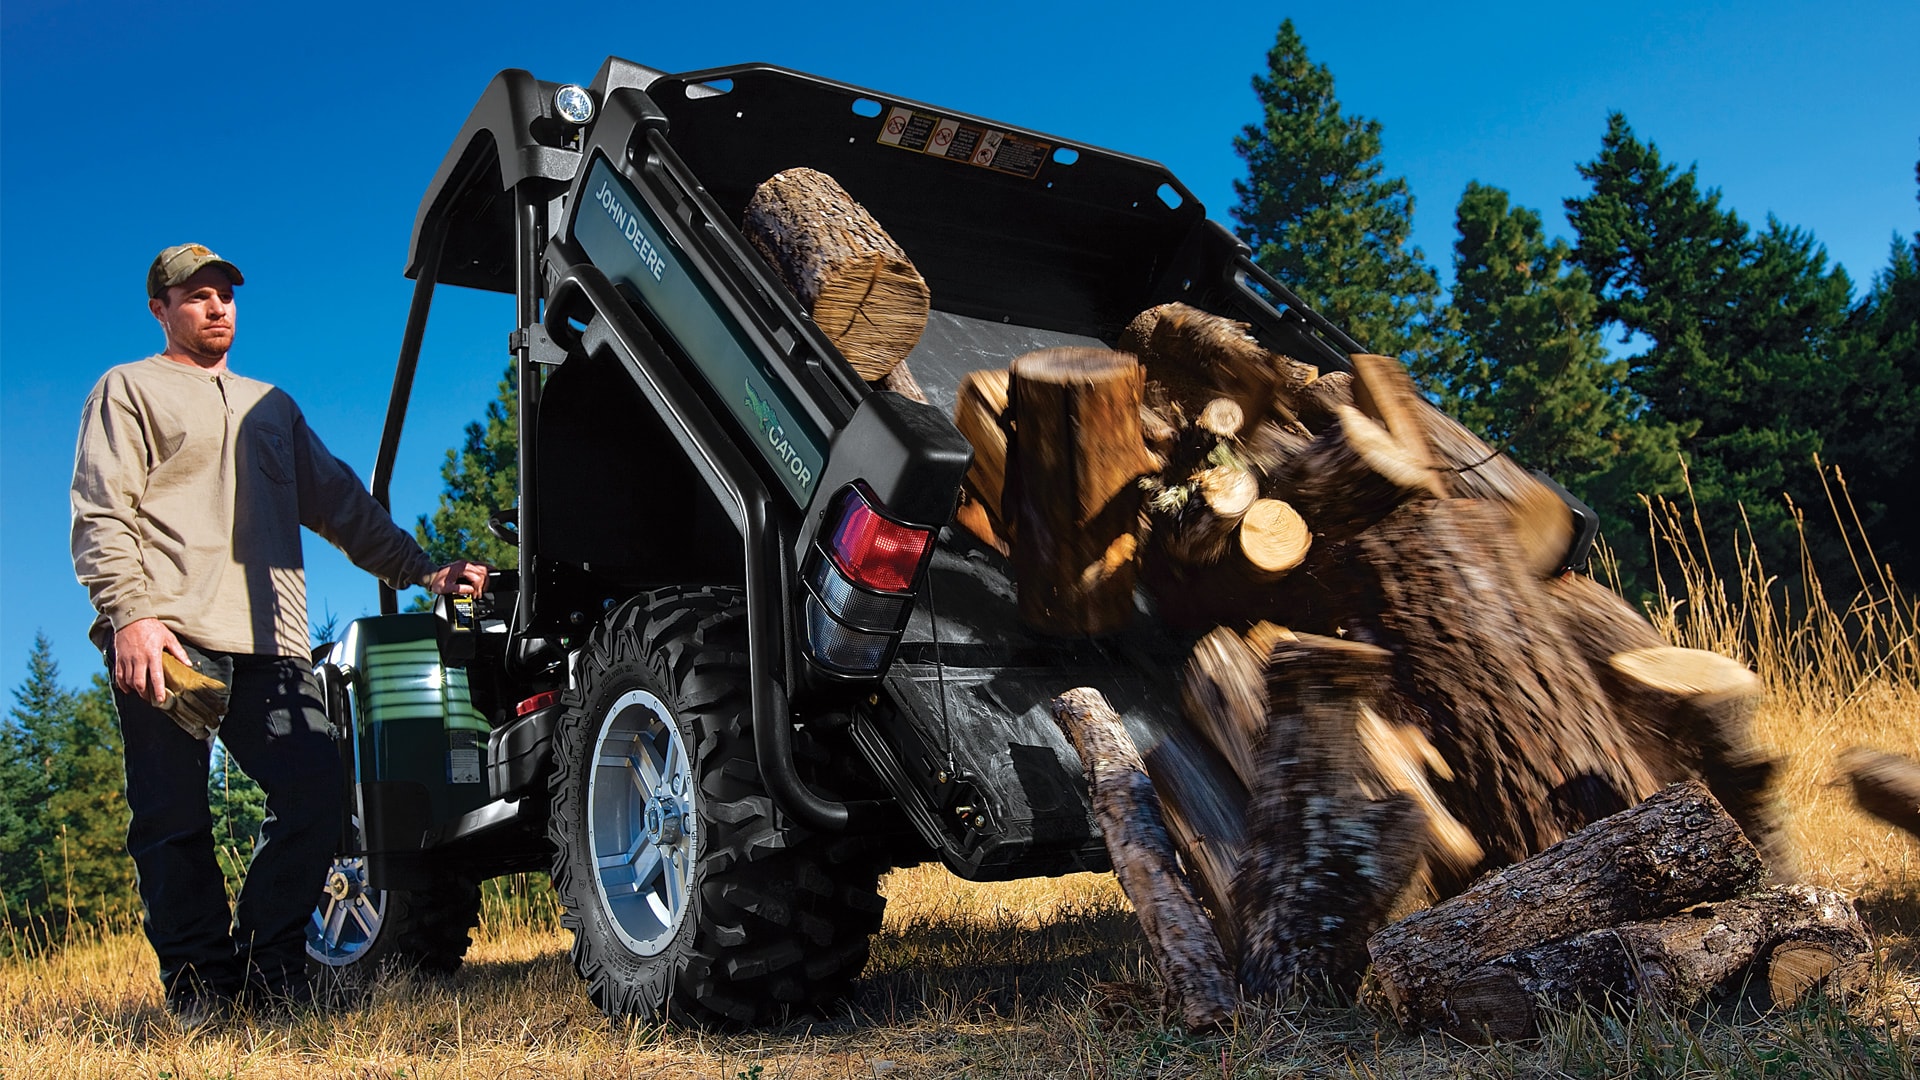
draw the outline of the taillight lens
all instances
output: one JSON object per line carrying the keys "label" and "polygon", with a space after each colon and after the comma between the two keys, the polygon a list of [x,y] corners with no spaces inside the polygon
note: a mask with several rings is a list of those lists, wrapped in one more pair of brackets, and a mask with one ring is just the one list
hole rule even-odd
{"label": "taillight lens", "polygon": [[874,510],[861,486],[855,484],[840,500],[841,518],[828,541],[828,549],[843,571],[856,582],[873,589],[889,592],[905,592],[910,588],[934,535],[930,531],[904,525],[887,519]]}
{"label": "taillight lens", "polygon": [[804,570],[808,590],[806,616],[810,656],[821,666],[843,675],[872,676],[883,670],[913,608],[913,584],[932,547],[933,531],[897,523],[881,514],[865,485],[854,484],[838,496],[833,505],[830,529],[815,543]]}

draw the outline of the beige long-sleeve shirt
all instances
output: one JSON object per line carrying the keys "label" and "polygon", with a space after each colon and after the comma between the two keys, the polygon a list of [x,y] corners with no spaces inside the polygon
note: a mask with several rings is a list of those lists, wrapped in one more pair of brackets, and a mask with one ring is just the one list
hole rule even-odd
{"label": "beige long-sleeve shirt", "polygon": [[305,657],[310,649],[300,528],[305,525],[345,552],[355,564],[396,587],[424,583],[436,567],[409,534],[394,523],[349,467],[329,453],[289,395],[269,384],[229,372],[211,373],[158,356],[109,369],[90,393],[81,421],[71,493],[73,561],[99,615],[90,636],[104,648],[114,631],[139,618],[154,617],[190,643],[210,650]]}

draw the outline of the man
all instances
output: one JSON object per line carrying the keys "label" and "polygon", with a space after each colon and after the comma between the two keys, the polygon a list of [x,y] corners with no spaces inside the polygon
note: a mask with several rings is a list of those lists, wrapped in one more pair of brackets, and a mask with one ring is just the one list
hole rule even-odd
{"label": "man", "polygon": [[[437,593],[479,593],[485,586],[486,568],[461,560],[439,568],[322,444],[287,393],[229,370],[240,269],[199,244],[165,248],[147,272],[149,307],[166,336],[162,353],[110,369],[94,387],[83,412],[71,492],[73,560],[98,614],[92,632],[111,669],[125,750],[128,842],[169,1009],[191,1024],[217,1014],[238,997],[260,1002],[310,1001],[304,935],[340,830],[342,776],[310,666],[300,526],[307,526],[343,550],[357,565],[398,588],[417,583]],[[230,686],[228,713],[218,732],[229,754],[266,792],[266,823],[231,919],[213,840],[206,792],[211,741],[191,735],[164,712],[163,653],[196,667]]]}

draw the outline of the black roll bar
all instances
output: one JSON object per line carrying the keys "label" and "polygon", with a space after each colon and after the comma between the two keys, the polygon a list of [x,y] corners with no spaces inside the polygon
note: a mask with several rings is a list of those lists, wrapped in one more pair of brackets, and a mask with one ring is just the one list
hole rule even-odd
{"label": "black roll bar", "polygon": [[[391,514],[390,484],[437,278],[447,229],[445,218],[435,221],[428,234],[407,318],[371,485],[371,493],[378,503]],[[384,580],[379,583],[381,614],[397,614],[397,591]]]}

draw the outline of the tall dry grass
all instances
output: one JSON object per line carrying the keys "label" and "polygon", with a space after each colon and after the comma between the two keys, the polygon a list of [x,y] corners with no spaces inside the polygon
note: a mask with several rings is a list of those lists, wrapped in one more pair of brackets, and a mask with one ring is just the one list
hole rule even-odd
{"label": "tall dry grass", "polygon": [[[571,969],[552,894],[537,877],[509,880],[489,890],[467,967],[450,981],[386,977],[362,1006],[340,1013],[244,1017],[196,1032],[180,1032],[163,1013],[151,955],[132,924],[77,928],[56,952],[0,961],[0,1077],[144,1077],[191,1080],[244,1076],[393,1078],[700,1077],[727,1080],[832,1077],[1548,1077],[1823,1078],[1920,1080],[1920,952],[1920,843],[1858,812],[1833,770],[1836,751],[1857,742],[1920,758],[1920,611],[1875,564],[1856,527],[1846,534],[1859,553],[1859,589],[1845,606],[1830,604],[1816,579],[1796,597],[1781,596],[1745,545],[1739,566],[1715,567],[1705,558],[1707,529],[1682,507],[1656,506],[1650,519],[1662,569],[1654,621],[1673,643],[1716,649],[1751,663],[1767,685],[1759,734],[1791,757],[1780,786],[1806,878],[1857,892],[1887,952],[1873,997],[1847,1011],[1829,1006],[1758,1016],[1736,1003],[1678,1015],[1587,1010],[1554,1015],[1540,1040],[1487,1047],[1401,1033],[1369,1007],[1249,1007],[1231,1033],[1189,1037],[1157,1002],[1158,983],[1125,900],[1107,874],[985,885],[960,882],[935,865],[895,871],[884,884],[890,907],[856,996],[832,1014],[744,1035],[713,1035],[664,1025],[609,1022],[591,1007]],[[1847,502],[1837,493],[1832,507],[1845,526]]]}

